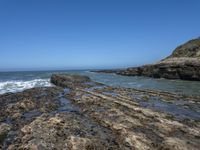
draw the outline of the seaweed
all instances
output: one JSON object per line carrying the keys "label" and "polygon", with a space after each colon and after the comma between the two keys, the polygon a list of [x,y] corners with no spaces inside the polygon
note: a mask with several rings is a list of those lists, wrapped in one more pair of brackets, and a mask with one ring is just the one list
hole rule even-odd
{"label": "seaweed", "polygon": [[4,132],[0,134],[0,144],[3,144],[4,141],[7,137],[7,132]]}

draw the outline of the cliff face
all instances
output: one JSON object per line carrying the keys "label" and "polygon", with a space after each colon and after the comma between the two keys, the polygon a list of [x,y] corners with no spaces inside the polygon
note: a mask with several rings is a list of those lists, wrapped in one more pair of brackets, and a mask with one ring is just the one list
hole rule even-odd
{"label": "cliff face", "polygon": [[162,60],[157,63],[148,65],[140,66],[142,67],[129,68],[124,70],[118,71],[116,71],[117,74],[131,76],[136,76],[134,75],[141,76],[145,76],[157,78],[177,79],[190,80],[195,80],[199,81],[200,79],[200,38],[196,38],[198,39],[191,40],[182,45],[181,45],[175,49],[171,55]]}

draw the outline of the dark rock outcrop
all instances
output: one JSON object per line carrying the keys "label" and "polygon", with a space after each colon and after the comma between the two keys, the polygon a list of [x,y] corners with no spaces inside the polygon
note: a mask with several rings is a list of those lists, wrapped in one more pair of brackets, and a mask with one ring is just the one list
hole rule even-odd
{"label": "dark rock outcrop", "polygon": [[55,75],[52,75],[51,79],[51,83],[56,84],[54,85],[60,86],[66,88],[73,88],[79,86],[85,86],[85,84],[83,83],[89,82],[91,81],[89,77],[85,76],[75,75],[68,75],[62,74],[64,75],[59,75],[53,74]]}
{"label": "dark rock outcrop", "polygon": [[189,80],[200,80],[200,63],[195,64],[195,62],[194,61],[189,63],[183,62],[185,63],[180,63],[180,64],[176,62],[174,63],[167,63],[167,61],[165,61],[152,65],[146,65],[141,67],[133,68],[129,68],[123,71],[120,71],[116,72],[117,74],[131,76],[144,76],[156,78],[176,79]]}
{"label": "dark rock outcrop", "polygon": [[[155,64],[146,65],[139,67],[135,67],[122,70],[112,71],[112,73],[129,76],[144,76],[158,78],[175,79],[190,80],[194,80],[199,81],[200,79],[200,38],[199,38],[192,40],[176,48],[171,55]],[[97,71],[100,72],[109,73],[108,69],[107,71],[103,70],[105,71]]]}

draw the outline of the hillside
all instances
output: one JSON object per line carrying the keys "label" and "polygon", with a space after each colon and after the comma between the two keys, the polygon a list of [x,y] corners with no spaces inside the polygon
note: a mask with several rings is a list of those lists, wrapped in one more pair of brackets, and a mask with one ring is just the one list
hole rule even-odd
{"label": "hillside", "polygon": [[[122,75],[131,76],[145,76],[157,78],[175,79],[190,80],[194,80],[199,81],[200,79],[200,38],[198,38],[189,41],[179,46],[173,51],[171,55],[160,61],[154,64],[146,65],[139,67],[129,68],[122,70],[113,71],[114,73]],[[108,71],[99,71],[102,72],[110,72]]]}

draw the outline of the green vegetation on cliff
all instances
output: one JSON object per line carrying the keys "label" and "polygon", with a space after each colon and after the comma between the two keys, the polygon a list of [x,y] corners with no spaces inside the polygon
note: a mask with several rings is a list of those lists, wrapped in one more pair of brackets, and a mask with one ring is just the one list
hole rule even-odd
{"label": "green vegetation on cliff", "polygon": [[198,39],[194,39],[189,41],[182,45],[178,46],[168,58],[175,57],[196,57],[200,58],[200,38],[196,38]]}

